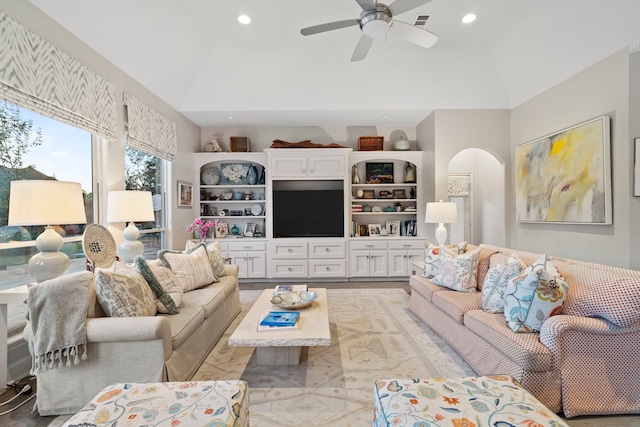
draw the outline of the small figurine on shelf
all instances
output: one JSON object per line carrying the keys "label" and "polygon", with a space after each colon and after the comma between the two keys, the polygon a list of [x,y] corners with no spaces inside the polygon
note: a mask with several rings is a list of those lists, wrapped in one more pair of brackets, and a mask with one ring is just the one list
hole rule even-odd
{"label": "small figurine on shelf", "polygon": [[206,144],[204,148],[204,152],[221,152],[223,151],[220,145],[219,141],[219,137],[217,135],[213,135],[211,141]]}

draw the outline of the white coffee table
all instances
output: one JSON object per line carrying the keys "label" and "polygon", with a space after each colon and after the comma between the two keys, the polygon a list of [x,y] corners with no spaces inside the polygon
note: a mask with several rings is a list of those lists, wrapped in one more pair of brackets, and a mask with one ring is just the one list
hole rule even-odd
{"label": "white coffee table", "polygon": [[273,305],[270,301],[273,294],[273,289],[266,289],[260,296],[228,340],[228,345],[232,347],[256,347],[256,356],[258,365],[299,365],[302,347],[315,346],[327,346],[331,345],[331,339],[328,316],[328,307],[326,289],[320,288],[308,289],[317,293],[318,297],[311,306],[298,310],[301,314],[298,323],[298,330],[286,330],[264,331],[258,332],[257,328],[260,320],[268,311],[284,311],[278,307]]}

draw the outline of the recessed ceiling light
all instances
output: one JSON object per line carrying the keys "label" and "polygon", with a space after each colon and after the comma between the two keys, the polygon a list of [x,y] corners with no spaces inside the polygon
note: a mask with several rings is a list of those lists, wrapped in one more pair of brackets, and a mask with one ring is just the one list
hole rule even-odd
{"label": "recessed ceiling light", "polygon": [[462,22],[465,23],[465,24],[474,22],[476,19],[476,15],[471,13],[469,13],[462,18]]}
{"label": "recessed ceiling light", "polygon": [[388,118],[388,115],[384,115],[381,117],[385,118]]}
{"label": "recessed ceiling light", "polygon": [[251,23],[251,19],[249,16],[245,15],[241,15],[236,19],[238,19],[238,23],[239,22],[246,25],[247,24]]}
{"label": "recessed ceiling light", "polygon": [[234,118],[231,116],[229,116],[228,119],[231,120]]}

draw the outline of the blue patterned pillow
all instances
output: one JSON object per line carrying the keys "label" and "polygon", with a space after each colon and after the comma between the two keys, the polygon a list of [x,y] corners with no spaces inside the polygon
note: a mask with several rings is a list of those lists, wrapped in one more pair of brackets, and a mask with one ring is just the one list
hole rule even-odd
{"label": "blue patterned pillow", "polygon": [[96,280],[95,285],[97,298],[106,315],[110,317],[121,317],[154,316],[156,313],[156,306],[153,293],[143,277],[134,269],[127,268],[115,272],[104,270],[98,270],[96,273]]}

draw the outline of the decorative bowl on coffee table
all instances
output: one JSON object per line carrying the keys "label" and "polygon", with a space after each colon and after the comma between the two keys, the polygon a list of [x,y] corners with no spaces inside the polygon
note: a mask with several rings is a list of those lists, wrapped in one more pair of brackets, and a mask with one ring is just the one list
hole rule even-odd
{"label": "decorative bowl on coffee table", "polygon": [[291,310],[299,309],[307,307],[315,301],[317,297],[317,293],[310,291],[293,291],[289,292],[285,292],[272,296],[271,303],[279,308]]}

